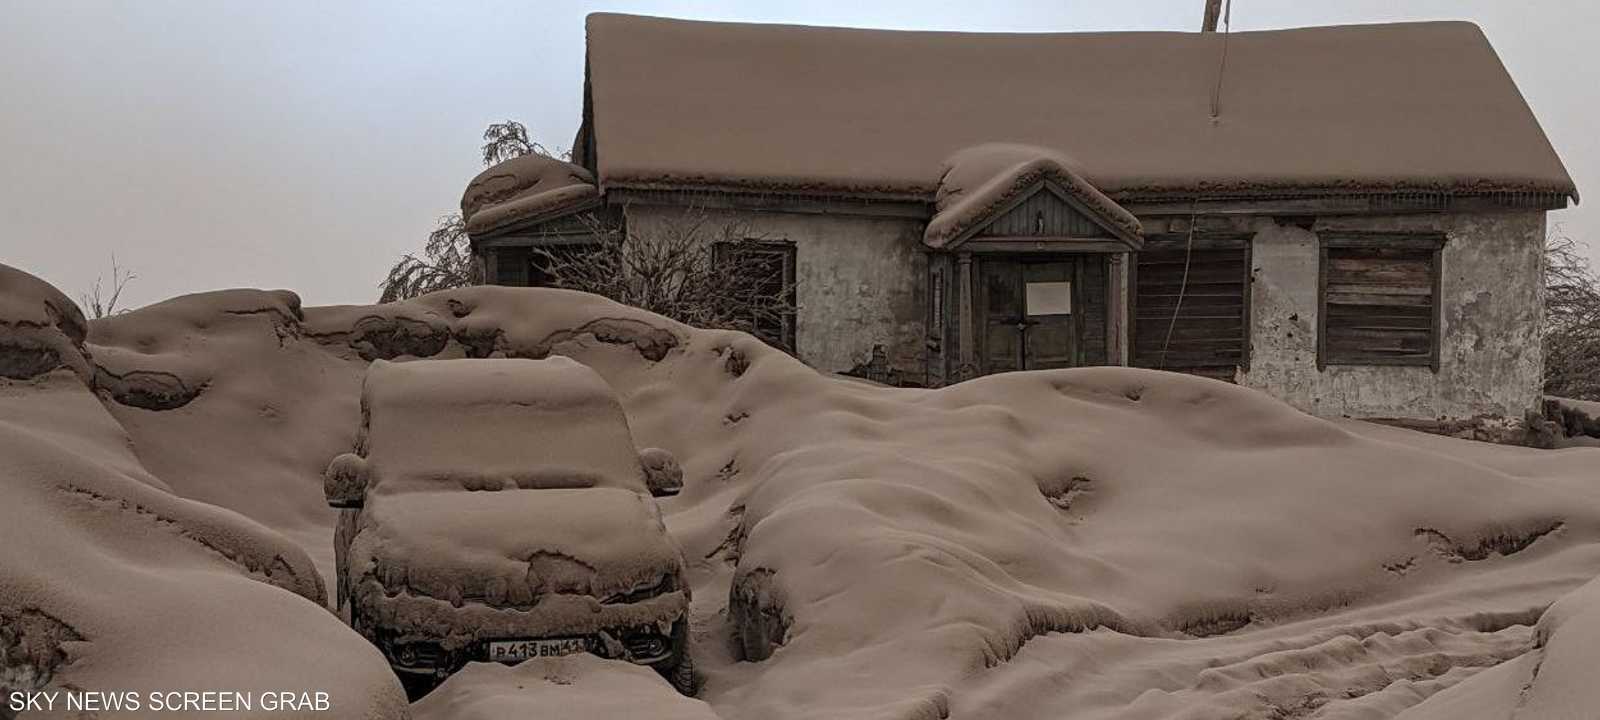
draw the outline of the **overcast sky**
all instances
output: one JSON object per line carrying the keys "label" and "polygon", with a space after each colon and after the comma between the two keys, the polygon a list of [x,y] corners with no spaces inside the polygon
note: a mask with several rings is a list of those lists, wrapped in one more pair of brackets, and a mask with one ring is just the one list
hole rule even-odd
{"label": "overcast sky", "polygon": [[[569,147],[580,115],[585,13],[602,10],[707,19],[892,28],[988,31],[1195,30],[1204,0],[1127,0],[954,3],[798,0],[779,2],[348,2],[0,0],[0,261],[38,274],[75,297],[108,272],[112,255],[137,274],[123,298],[135,306],[190,292],[229,287],[290,288],[311,304],[372,302],[378,282],[397,255],[418,247],[438,216],[454,210],[465,183],[479,170],[478,147],[484,125],[508,118],[524,121],[535,138],[556,149]],[[1599,3],[1583,0],[1236,0],[1234,30],[1419,19],[1468,19],[1482,25],[1583,192],[1600,199],[1600,82]],[[1552,215],[1566,231],[1600,245],[1600,212],[1584,205]]]}

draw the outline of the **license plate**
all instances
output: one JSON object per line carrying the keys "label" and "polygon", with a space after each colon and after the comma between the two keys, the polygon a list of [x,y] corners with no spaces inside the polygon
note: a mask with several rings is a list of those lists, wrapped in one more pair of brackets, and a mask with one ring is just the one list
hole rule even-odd
{"label": "license plate", "polygon": [[586,652],[588,648],[584,638],[563,638],[561,639],[546,639],[503,641],[491,641],[488,645],[488,660],[505,663],[516,663],[528,659],[544,657],[554,657]]}

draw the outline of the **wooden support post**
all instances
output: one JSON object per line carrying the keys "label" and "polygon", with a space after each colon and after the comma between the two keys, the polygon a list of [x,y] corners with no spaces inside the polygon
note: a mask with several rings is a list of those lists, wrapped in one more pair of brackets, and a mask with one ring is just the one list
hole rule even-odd
{"label": "wooden support post", "polygon": [[970,253],[962,253],[958,255],[957,268],[960,297],[959,309],[960,337],[960,364],[955,373],[957,381],[964,380],[977,374],[975,361],[976,345],[974,309],[974,290],[975,284],[972,257]]}
{"label": "wooden support post", "polygon": [[1107,301],[1106,305],[1107,319],[1106,327],[1107,365],[1127,365],[1124,349],[1126,339],[1126,287],[1125,269],[1129,253],[1114,253],[1109,256],[1107,276]]}

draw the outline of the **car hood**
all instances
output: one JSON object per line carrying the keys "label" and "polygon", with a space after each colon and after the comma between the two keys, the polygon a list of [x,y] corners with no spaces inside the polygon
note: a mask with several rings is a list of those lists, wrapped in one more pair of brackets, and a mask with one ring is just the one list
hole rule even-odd
{"label": "car hood", "polygon": [[376,579],[387,595],[407,594],[433,597],[454,604],[479,603],[500,607],[531,607],[547,596],[589,596],[601,602],[629,602],[681,587],[683,563],[679,548],[666,533],[653,499],[632,491],[608,488],[372,493],[363,511],[350,550],[350,571],[355,585]]}

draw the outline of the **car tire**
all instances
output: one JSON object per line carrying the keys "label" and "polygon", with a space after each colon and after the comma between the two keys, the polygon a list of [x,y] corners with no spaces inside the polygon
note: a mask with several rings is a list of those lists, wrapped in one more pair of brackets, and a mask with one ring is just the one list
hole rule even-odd
{"label": "car tire", "polygon": [[688,640],[688,621],[686,617],[675,624],[672,637],[674,651],[672,663],[659,667],[659,671],[678,692],[691,698],[696,694],[698,687]]}
{"label": "car tire", "polygon": [[426,675],[411,673],[404,673],[396,672],[401,684],[406,693],[409,702],[417,702],[441,684],[442,680],[436,675]]}
{"label": "car tire", "polygon": [[348,568],[348,553],[355,532],[358,519],[358,511],[349,509],[341,509],[336,524],[334,539],[336,599],[335,611],[343,611],[350,600],[350,588]]}
{"label": "car tire", "polygon": [[[441,684],[442,679],[433,674],[426,675],[398,671],[391,668],[391,672],[396,676],[410,703],[416,702]],[[365,619],[358,609],[355,603],[350,603],[349,608],[350,626],[375,646],[387,665],[388,650],[380,641],[368,636]]]}

